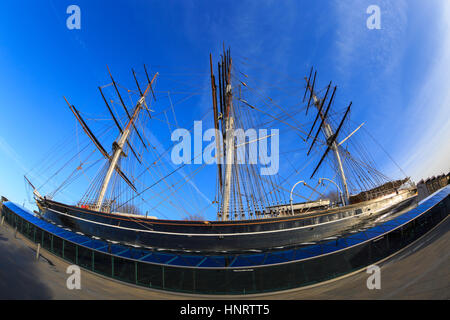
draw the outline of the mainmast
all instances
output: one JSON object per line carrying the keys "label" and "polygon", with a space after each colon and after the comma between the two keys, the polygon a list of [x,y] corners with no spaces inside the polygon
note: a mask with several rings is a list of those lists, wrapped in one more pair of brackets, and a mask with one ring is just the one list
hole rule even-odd
{"label": "mainmast", "polygon": [[[327,108],[324,114],[323,111],[323,105],[327,98],[331,83],[328,85],[326,93],[323,99],[318,98],[314,90],[316,75],[315,71],[312,86],[310,82],[312,72],[311,68],[309,79],[305,77],[307,84],[307,92],[309,89],[310,97],[308,102],[307,111],[308,111],[310,105],[311,99],[318,112],[318,115],[321,119],[321,123],[308,152],[310,152],[320,130],[322,127],[326,138],[328,147],[322,158],[313,173],[311,177],[313,176],[324,159],[330,148],[333,150],[337,163],[338,172],[344,188],[344,199],[345,203],[343,205],[349,204],[349,194],[346,176],[343,167],[338,145],[336,141],[337,136],[345,118],[347,115],[351,105],[351,102],[347,109],[346,113],[335,133],[327,119],[328,111],[334,98],[337,86],[335,86]],[[317,117],[310,132],[310,134],[317,120]]]}
{"label": "mainmast", "polygon": [[223,221],[229,220],[230,216],[230,206],[232,171],[233,167],[235,146],[234,145],[234,119],[232,115],[233,106],[232,101],[231,78],[231,67],[232,61],[228,51],[225,55],[223,63],[223,72],[226,78],[225,85],[225,116],[224,114],[225,122],[225,178],[223,192]]}
{"label": "mainmast", "polygon": [[101,211],[104,200],[113,172],[115,171],[121,156],[125,155],[123,151],[123,147],[125,143],[126,143],[138,117],[141,109],[146,108],[146,104],[145,99],[149,91],[151,90],[153,82],[154,82],[158,74],[157,72],[153,78],[148,84],[146,89],[140,98],[136,105],[132,116],[124,129],[120,134],[117,140],[113,144],[113,155],[110,159],[110,164],[107,172],[102,184],[95,208],[97,211]]}
{"label": "mainmast", "polygon": [[[234,111],[233,108],[231,84],[231,68],[232,60],[230,56],[230,49],[226,50],[224,49],[221,61],[218,64],[218,87],[216,87],[215,78],[213,72],[211,54],[210,59],[211,82],[214,118],[214,125],[217,132],[221,131],[222,139],[216,136],[216,154],[218,169],[219,188],[221,196],[221,202],[218,207],[217,220],[229,220],[231,214],[230,209],[230,201],[232,194],[233,166],[235,155],[234,129],[235,125],[233,115]],[[226,161],[222,167],[223,155]]]}

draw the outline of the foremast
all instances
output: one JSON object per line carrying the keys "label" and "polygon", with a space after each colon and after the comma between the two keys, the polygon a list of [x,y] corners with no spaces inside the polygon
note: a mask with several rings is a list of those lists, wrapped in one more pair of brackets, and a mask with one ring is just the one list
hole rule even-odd
{"label": "foremast", "polygon": [[123,148],[129,137],[136,121],[140,113],[141,109],[147,108],[146,104],[145,99],[152,87],[153,83],[158,75],[158,73],[156,73],[153,78],[148,84],[146,90],[142,94],[136,105],[132,116],[124,129],[117,139],[113,144],[113,155],[110,159],[110,164],[102,184],[98,198],[95,207],[96,211],[101,211],[107,190],[114,171],[115,171],[117,166],[120,159],[125,153],[123,152]]}

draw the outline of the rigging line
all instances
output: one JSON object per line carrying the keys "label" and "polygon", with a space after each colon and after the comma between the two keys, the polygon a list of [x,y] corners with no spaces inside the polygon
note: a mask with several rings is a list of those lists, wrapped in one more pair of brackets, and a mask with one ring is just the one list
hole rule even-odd
{"label": "rigging line", "polygon": [[111,118],[97,118],[99,119],[93,118],[85,118],[86,120],[95,121],[110,121],[114,119]]}
{"label": "rigging line", "polygon": [[[185,95],[186,94],[192,94],[196,95],[207,94],[209,90],[201,91],[177,91],[159,90],[155,90],[155,93],[167,93],[169,92],[174,95],[181,94]],[[164,99],[168,97],[163,96],[162,95],[160,99]]]}
{"label": "rigging line", "polygon": [[[42,174],[48,171],[53,167],[62,159],[67,159],[67,156],[72,153],[73,149],[69,149],[65,152],[63,154],[62,150],[63,150],[61,147],[61,151],[60,153],[59,150],[55,150],[56,156],[53,156],[51,160],[49,156],[49,160],[45,162],[45,166],[40,170],[38,171],[43,172],[38,175],[40,176],[44,175]],[[88,143],[87,146],[91,145],[92,144]],[[66,145],[68,145],[66,141]],[[58,152],[57,154],[56,151],[58,151]]]}
{"label": "rigging line", "polygon": [[[169,188],[163,191],[165,192],[165,191],[170,189],[171,188],[169,184],[166,182],[168,181],[164,181],[168,187]],[[151,171],[147,170],[152,176],[153,176],[153,173]],[[176,208],[177,206],[171,202]],[[180,208],[185,211],[183,207]],[[187,210],[186,213],[188,213]]]}
{"label": "rigging line", "polygon": [[[370,170],[384,178],[390,180],[390,178],[389,178],[377,170],[374,165],[373,160],[372,161],[368,160],[370,161],[362,161],[362,162],[366,167],[369,171]],[[361,146],[360,148],[362,152],[361,152],[364,158],[366,156],[363,154],[367,153],[369,155],[365,150],[364,146]],[[355,144],[355,146],[359,147],[356,142],[357,141],[352,141],[352,144]],[[349,152],[343,149],[343,153],[346,154]],[[368,163],[365,163],[366,162]]]}
{"label": "rigging line", "polygon": [[[150,166],[146,168],[139,176],[140,176],[147,171],[151,173],[150,174],[154,175],[153,174],[152,172],[148,170]],[[165,183],[167,184],[166,180]]]}
{"label": "rigging line", "polygon": [[117,83],[117,86],[123,89],[124,90],[126,90],[128,94],[133,93],[131,94],[139,95],[139,94],[138,90],[132,89],[130,89],[124,86],[119,83]]}
{"label": "rigging line", "polygon": [[[125,110],[128,117],[131,122],[131,117],[125,104],[121,96],[117,86],[113,78],[108,66],[107,67],[108,71],[110,75],[112,81],[117,94],[122,105]],[[146,146],[135,126],[133,121],[132,125],[141,141],[145,148],[146,148]]]}
{"label": "rigging line", "polygon": [[[80,175],[79,173],[78,176],[73,177],[72,181],[71,182],[70,180],[75,173],[76,173],[77,169],[75,168],[65,181],[55,190],[50,194],[51,199],[52,198],[59,192],[63,191],[68,185],[77,179]],[[90,167],[91,167],[101,160],[100,158],[98,161],[93,163]],[[69,184],[69,180],[70,182]]]}
{"label": "rigging line", "polygon": [[[250,87],[251,86],[245,85],[249,90],[255,91],[257,95],[261,98],[264,104],[268,106],[267,102],[264,100],[269,100],[271,104],[275,106],[281,110],[284,114],[293,120],[296,125],[300,127],[301,125],[298,123],[296,123],[296,119],[291,117],[287,112],[272,99],[269,97],[264,96],[258,89]],[[242,83],[239,79],[235,77],[237,81],[241,82]]]}
{"label": "rigging line", "polygon": [[36,170],[37,172],[35,173],[40,173],[40,171],[38,167],[43,164],[47,164],[49,163],[48,159],[53,158],[51,155],[57,152],[55,151],[58,150],[63,149],[63,147],[67,146],[67,141],[68,141],[72,138],[73,134],[72,132],[68,132],[66,136],[65,136],[60,140],[58,141],[50,148],[48,150],[42,158],[37,161],[35,165],[31,167],[31,169],[25,174],[27,175],[32,172]]}
{"label": "rigging line", "polygon": [[[80,172],[71,179],[68,178],[66,183],[62,183],[60,187],[60,191],[62,191],[66,189],[66,188],[80,177],[82,173]],[[89,170],[91,168],[103,159],[101,158],[94,161],[89,165],[87,169]],[[95,152],[91,153],[85,161],[86,162],[94,153]],[[75,172],[78,171],[78,167],[74,169]],[[56,192],[53,193],[56,194]]]}
{"label": "rigging line", "polygon": [[[166,118],[169,131],[172,136],[172,129],[171,129],[167,115],[167,114],[164,110],[164,114]],[[191,193],[192,198],[194,198],[195,197],[192,190],[190,189],[188,189],[192,192]]]}
{"label": "rigging line", "polygon": [[[42,184],[36,189],[39,190],[45,185],[53,178],[63,170],[73,159],[77,157],[79,153],[77,153],[71,158],[59,169],[51,176]],[[84,151],[91,144],[87,144],[80,152]],[[94,151],[95,153],[95,148]]]}
{"label": "rigging line", "polygon": [[167,91],[167,93],[171,107],[172,112],[176,125],[177,128],[179,128],[179,127],[176,116],[172,101],[170,94],[171,94],[170,91]]}
{"label": "rigging line", "polygon": [[[303,110],[305,108],[295,108],[299,106],[301,105],[299,104],[295,104],[290,107],[290,109],[294,108],[296,109],[295,110],[291,112],[290,116],[293,117],[296,115],[300,114]],[[281,119],[284,120],[288,118],[286,115],[281,115],[281,113],[275,115],[276,117]],[[269,124],[275,121],[274,119],[270,120],[267,120],[267,121],[260,124],[259,126],[261,126]],[[309,122],[305,122],[303,126],[305,126],[309,125]]]}
{"label": "rigging line", "polygon": [[[210,207],[214,204],[212,203],[211,203],[207,205],[203,208],[202,208],[194,213],[193,215],[194,217],[199,215],[209,209],[209,207]],[[204,217],[203,214],[202,216]]]}
{"label": "rigging line", "polygon": [[[251,108],[264,114],[287,125],[295,130],[296,130],[304,134],[306,134],[306,132],[305,132],[299,128],[293,126],[286,122],[282,121],[279,119],[270,114],[265,112],[258,108],[248,103],[246,100],[240,99],[239,101],[243,102],[243,103]],[[306,141],[303,137],[299,135],[300,138],[304,141]]]}
{"label": "rigging line", "polygon": [[[283,73],[278,70],[266,65],[263,65],[263,64],[259,62],[260,66],[252,63],[251,62],[249,63],[241,61],[240,63],[246,65],[253,66],[253,68],[258,68],[271,69],[271,71],[277,73],[288,80],[296,82],[300,84],[303,84],[303,81],[299,80],[300,79],[295,78]],[[238,55],[237,53],[237,57],[239,60],[239,53]],[[242,57],[240,58],[241,60],[242,58]]]}
{"label": "rigging line", "polygon": [[174,126],[175,127],[176,125],[168,121],[167,115],[165,111],[164,112],[166,119],[166,121],[160,119],[155,117],[152,117],[152,119],[159,121],[168,125],[170,131],[173,131],[170,129],[170,125]]}
{"label": "rigging line", "polygon": [[391,180],[390,178],[384,175],[380,172],[377,170],[358,160],[351,156],[350,153],[346,152],[340,152],[346,157],[353,160],[356,164],[359,164],[359,166],[364,167],[368,170],[380,175],[382,177],[386,179],[387,180]]}
{"label": "rigging line", "polygon": [[303,147],[298,149],[292,150],[281,152],[279,152],[280,156],[282,154],[292,153],[300,151],[305,151],[306,149],[306,147]]}
{"label": "rigging line", "polygon": [[[138,178],[148,170],[152,165],[161,160],[161,158],[167,154],[176,144],[177,142],[174,141],[171,146],[164,150],[156,160],[140,174],[136,177]],[[208,109],[200,120],[201,121],[205,120],[204,119],[211,111],[212,110]],[[190,132],[193,130],[194,126],[192,125],[190,129],[186,131]]]}
{"label": "rigging line", "polygon": [[405,177],[409,177],[407,175],[398,164],[390,155],[383,147],[369,132],[369,131],[364,128],[362,128],[372,139],[386,154],[402,173]]}
{"label": "rigging line", "polygon": [[[278,200],[275,194],[273,194],[269,193],[271,202],[273,203],[278,201]],[[253,117],[250,117],[249,122],[254,128],[254,121]],[[273,183],[272,179],[272,175],[271,177],[270,175],[269,180],[271,184]],[[265,193],[265,189],[264,187],[264,191]],[[267,200],[268,201],[269,201],[268,197]],[[259,166],[260,168],[262,167],[260,166]]]}
{"label": "rigging line", "polygon": [[[76,120],[76,130],[77,148],[80,153],[79,148],[79,144],[78,127],[78,123]],[[101,133],[100,136],[102,136],[106,134],[111,128],[107,129],[105,129],[105,132]],[[88,182],[89,180],[84,172],[85,171],[82,171],[82,172],[85,177]],[[112,113],[111,113],[113,117],[117,125],[117,121]],[[80,163],[82,162],[79,156],[78,156]],[[99,89],[103,97],[103,94],[100,88]],[[105,102],[107,105],[106,99]],[[108,108],[111,111],[109,108],[109,105]],[[80,169],[82,170],[84,169]],[[95,152],[95,149],[94,150]]]}
{"label": "rigging line", "polygon": [[[181,169],[189,163],[185,163],[179,167],[157,181],[152,184],[151,185],[140,192],[139,192],[130,199],[120,206],[119,207],[119,208],[130,201],[138,196],[139,196],[145,192],[170,176],[176,172]],[[202,153],[199,154],[191,159],[190,163],[197,158],[197,157],[202,155]]]}
{"label": "rigging line", "polygon": [[[155,156],[159,156],[159,153],[157,149],[155,148],[157,147],[153,147],[152,149],[151,147],[153,154],[154,152]],[[162,176],[161,172],[162,171],[158,169],[160,168],[155,168],[157,172],[160,176]],[[167,186],[170,187],[167,189],[171,189],[171,187],[169,183],[166,182],[168,181],[164,181]],[[186,202],[187,207],[188,206],[193,204],[189,202]],[[165,166],[168,164],[164,163],[162,164]],[[192,190],[189,190],[191,191],[191,194],[193,197]],[[184,211],[184,208],[183,209]]]}
{"label": "rigging line", "polygon": [[195,95],[190,94],[192,95],[189,95],[179,100],[172,104],[172,101],[170,106],[163,109],[159,112],[154,114],[154,116],[158,116],[159,115],[163,112],[169,110],[169,108],[173,108],[174,105],[177,105],[195,96]]}
{"label": "rigging line", "polygon": [[[92,132],[84,121],[83,119],[76,108],[72,105],[71,106],[65,97],[64,98],[66,102],[69,106],[71,110],[79,121],[87,135],[89,136],[94,143],[98,149],[104,156],[106,158],[109,160],[110,158],[109,154],[106,151],[95,136],[94,136]],[[118,167],[115,168],[118,172],[125,181],[129,182],[130,187],[134,189],[134,187],[128,179]]]}
{"label": "rigging line", "polygon": [[[172,188],[170,187],[172,186],[168,185],[168,188],[163,190],[159,192],[153,192],[152,198],[144,199],[144,197],[140,197],[141,200],[150,205],[147,201],[154,198],[158,197],[162,198],[163,194],[164,193]],[[181,206],[175,203],[169,199],[168,202],[175,208],[185,212],[185,213],[189,214],[189,213],[184,206],[181,205]],[[177,212],[177,214],[181,217],[183,216]],[[171,208],[167,207],[167,204],[164,204],[165,206],[170,209]],[[141,183],[143,186],[145,185]]]}
{"label": "rigging line", "polygon": [[103,89],[104,88],[106,88],[113,85],[112,81],[111,83],[110,83],[103,85],[99,86]]}
{"label": "rigging line", "polygon": [[[286,189],[280,185],[279,185],[275,183],[275,187],[276,186],[279,188],[277,189],[282,189],[282,190],[287,192],[290,193],[290,190]],[[306,200],[308,200],[307,198],[301,195],[296,193],[297,192],[292,192],[292,194],[297,196]],[[290,178],[286,178],[285,182],[288,179]],[[262,177],[260,178],[264,179],[266,178]],[[274,188],[271,192],[274,190],[275,190]],[[277,205],[279,205],[278,203]]]}
{"label": "rigging line", "polygon": [[189,181],[198,173],[206,166],[206,162],[194,171],[190,177],[188,176],[181,180],[171,186],[173,187],[179,183],[183,180],[185,181],[180,185],[179,185],[177,189],[175,189],[165,198],[160,202],[153,207],[152,209],[158,207],[159,205],[170,197],[178,190]]}
{"label": "rigging line", "polygon": [[[290,87],[285,85],[283,86],[279,86],[283,83],[279,82],[275,83],[273,82],[269,82],[270,85],[266,84],[263,80],[262,82],[262,86],[259,82],[258,84],[258,88],[262,90],[266,90],[275,91],[280,94],[281,94],[285,97],[287,96],[291,96],[292,97],[297,96],[297,93],[298,92],[294,92],[294,88],[296,91],[298,90],[298,86],[294,86]],[[233,67],[234,71],[242,74],[234,65]],[[238,81],[242,83],[242,80],[240,80],[235,75],[235,78],[239,80]],[[248,79],[250,77],[246,76],[247,80]],[[260,80],[262,79],[257,79]]]}
{"label": "rigging line", "polygon": [[179,78],[163,76],[163,80],[164,80],[170,84],[167,84],[171,87],[176,87],[177,85],[183,88],[181,89],[184,90],[195,90],[198,92],[203,92],[207,90],[208,86],[204,85],[194,86],[195,81],[189,80],[185,80],[186,78],[187,77]]}
{"label": "rigging line", "polygon": [[[234,168],[235,180],[237,184],[237,185],[235,189],[237,192],[239,204],[239,219],[242,219],[244,214],[244,208],[242,198],[241,186],[241,182],[242,182],[242,188],[244,192],[245,193],[246,193],[245,188],[245,181],[240,181],[243,180],[242,170],[241,166],[234,165],[233,170]],[[241,149],[241,150],[238,149],[236,153],[234,155],[234,160],[237,164],[238,152],[241,151],[240,154],[243,154],[242,157],[245,158],[245,149]],[[241,120],[242,116],[242,112],[241,112],[240,108],[236,108],[235,113],[239,113],[239,121],[238,121],[241,125],[241,127],[244,127]],[[241,179],[239,179],[240,174],[241,175]],[[236,217],[236,212],[235,214],[235,219]]]}
{"label": "rigging line", "polygon": [[[87,199],[88,195],[91,189],[93,189],[93,187],[98,179],[99,179],[100,173],[101,171],[105,171],[106,174],[105,168],[106,164],[106,163],[102,166],[100,166],[94,176],[94,180],[92,182],[92,178],[90,184],[85,192],[81,198],[80,202],[83,202],[86,198]],[[86,203],[87,203],[87,201],[86,199]]]}
{"label": "rigging line", "polygon": [[[81,201],[88,198],[88,197],[95,189],[95,187],[98,182],[106,172],[108,164],[107,162],[102,162],[104,163],[100,165],[96,171],[95,176],[94,174],[94,179],[91,179],[91,181],[82,197],[81,196]],[[101,177],[101,172],[103,172],[103,174]]]}
{"label": "rigging line", "polygon": [[[118,113],[116,109],[114,106],[116,103],[113,99],[110,99],[111,105],[115,114],[119,114]],[[118,121],[119,123],[121,128],[125,127],[124,126],[122,121],[120,117],[118,117]]]}

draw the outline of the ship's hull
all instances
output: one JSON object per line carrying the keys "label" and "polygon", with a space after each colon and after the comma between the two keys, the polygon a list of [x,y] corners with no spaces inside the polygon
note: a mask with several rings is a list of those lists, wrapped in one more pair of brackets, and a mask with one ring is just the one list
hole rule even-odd
{"label": "ship's hull", "polygon": [[413,200],[416,191],[404,191],[382,199],[377,199],[345,207],[319,211],[301,215],[279,217],[250,220],[226,221],[190,221],[150,219],[117,214],[102,213],[43,199],[38,201],[42,217],[57,224],[85,234],[127,244],[163,249],[200,251],[204,252],[258,250],[296,245],[307,242],[315,241],[338,234],[344,230],[361,223],[365,219],[379,215],[395,207],[409,205]]}

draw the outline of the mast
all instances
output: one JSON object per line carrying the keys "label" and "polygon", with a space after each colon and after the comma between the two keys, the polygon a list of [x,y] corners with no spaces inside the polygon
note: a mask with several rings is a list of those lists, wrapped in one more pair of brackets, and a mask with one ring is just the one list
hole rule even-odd
{"label": "mast", "polygon": [[116,167],[121,156],[124,155],[123,148],[128,139],[135,122],[139,115],[141,109],[146,105],[145,98],[158,74],[157,72],[153,78],[148,84],[146,89],[137,103],[132,117],[130,117],[129,121],[125,128],[120,134],[117,140],[113,144],[113,155],[110,159],[110,164],[107,172],[102,184],[97,202],[95,207],[97,211],[101,211],[105,196],[113,173]]}
{"label": "mast", "polygon": [[224,55],[222,59],[222,76],[224,81],[222,81],[222,87],[225,103],[224,107],[225,129],[225,172],[223,186],[223,212],[222,220],[229,220],[230,216],[230,204],[232,181],[232,173],[233,167],[235,146],[234,145],[234,119],[232,115],[233,106],[232,101],[231,78],[231,67],[232,61],[230,55],[230,50],[224,51]]}
{"label": "mast", "polygon": [[[218,124],[219,117],[217,103],[217,93],[216,89],[217,89],[213,72],[212,60],[212,56],[210,53],[210,64],[211,82],[212,92],[213,108],[214,124],[216,132],[217,134],[219,131],[219,122]],[[221,157],[222,155],[219,137],[215,137],[216,143],[216,154],[218,170],[218,174],[220,190],[222,190],[223,183],[222,180],[222,174],[221,161],[222,161]]]}
{"label": "mast", "polygon": [[[314,81],[311,87],[309,79],[305,77],[305,79],[307,82],[307,88],[310,92],[310,100],[308,103],[308,109],[309,107],[309,102],[313,99],[313,105],[318,109],[318,114],[322,120],[322,124],[327,142],[331,141],[331,144],[329,146],[333,151],[337,162],[338,172],[340,176],[344,189],[344,199],[345,203],[343,205],[349,204],[349,194],[346,176],[344,171],[340,154],[336,140],[336,135],[338,132],[335,133],[327,120],[326,113],[325,116],[322,112],[322,108],[323,104],[326,99],[326,94],[323,100],[319,99],[316,95],[314,91],[315,77],[316,74],[314,74]],[[336,88],[335,87],[327,109],[327,112],[330,106],[333,99]],[[311,142],[314,143],[315,139]]]}

